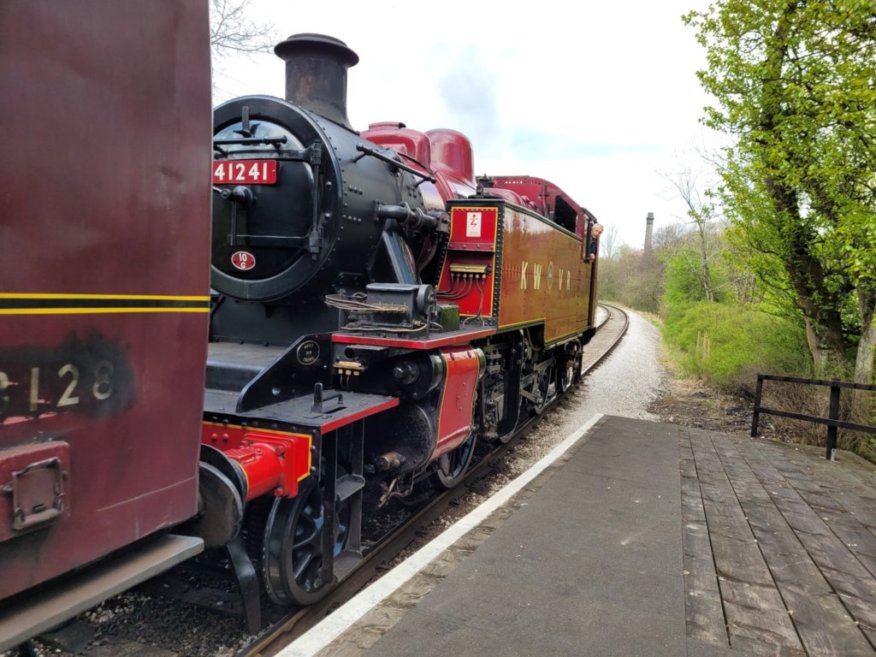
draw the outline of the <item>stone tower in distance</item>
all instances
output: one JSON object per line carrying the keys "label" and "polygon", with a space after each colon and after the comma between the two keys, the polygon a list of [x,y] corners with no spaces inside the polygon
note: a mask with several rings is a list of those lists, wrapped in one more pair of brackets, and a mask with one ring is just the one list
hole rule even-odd
{"label": "stone tower in distance", "polygon": [[644,245],[644,254],[649,255],[652,250],[652,240],[654,217],[653,212],[648,212],[646,219],[646,229]]}

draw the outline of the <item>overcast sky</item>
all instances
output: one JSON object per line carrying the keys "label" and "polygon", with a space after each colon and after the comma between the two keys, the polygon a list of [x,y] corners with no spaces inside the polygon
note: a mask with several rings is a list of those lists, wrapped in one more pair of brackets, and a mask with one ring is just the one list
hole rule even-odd
{"label": "overcast sky", "polygon": [[[551,179],[608,226],[616,226],[620,240],[636,247],[642,246],[646,213],[655,212],[657,227],[684,219],[685,208],[668,179],[685,167],[698,168],[703,165],[692,149],[712,137],[698,122],[708,101],[694,74],[705,60],[692,30],[681,23],[681,14],[706,5],[706,0],[638,0],[619,2],[541,0],[533,3],[445,0],[441,3],[335,0],[309,3],[280,0],[250,0],[250,16],[260,23],[272,23],[280,39],[298,32],[316,32],[338,37],[360,55],[360,62],[348,72],[348,116],[358,131],[377,121],[401,121],[418,131],[447,126],[464,132],[473,142],[476,173],[497,175],[526,174]],[[253,58],[227,57],[217,62],[214,83],[216,102],[255,92],[284,96],[284,63],[272,54]]]}

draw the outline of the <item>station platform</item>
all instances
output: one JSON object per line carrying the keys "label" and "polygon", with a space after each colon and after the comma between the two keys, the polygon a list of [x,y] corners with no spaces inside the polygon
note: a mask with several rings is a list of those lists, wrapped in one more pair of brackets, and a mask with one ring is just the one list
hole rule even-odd
{"label": "station platform", "polygon": [[562,445],[540,471],[503,496],[497,492],[496,510],[478,510],[413,556],[282,651],[283,657],[318,655],[337,657],[556,656],[696,656],[859,657],[876,655],[876,468],[847,454],[830,463],[815,450],[670,425],[600,415]]}

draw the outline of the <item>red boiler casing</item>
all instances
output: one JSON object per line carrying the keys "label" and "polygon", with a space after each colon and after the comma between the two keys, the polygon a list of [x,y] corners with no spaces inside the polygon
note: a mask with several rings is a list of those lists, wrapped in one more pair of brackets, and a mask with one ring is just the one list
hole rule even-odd
{"label": "red boiler casing", "polygon": [[10,126],[0,158],[0,371],[0,600],[90,562],[196,513],[198,460],[209,307],[210,155],[210,96],[207,3],[111,3],[95,0],[67,3],[33,0],[4,7],[0,30],[0,82],[16,92],[0,94],[0,114]]}

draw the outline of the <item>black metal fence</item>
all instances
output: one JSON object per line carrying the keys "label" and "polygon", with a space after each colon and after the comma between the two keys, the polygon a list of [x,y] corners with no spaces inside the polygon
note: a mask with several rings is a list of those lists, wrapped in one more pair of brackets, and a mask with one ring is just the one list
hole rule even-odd
{"label": "black metal fence", "polygon": [[[840,389],[849,389],[876,392],[876,386],[846,382],[810,379],[762,374],[758,374],[751,432],[752,437],[757,436],[760,414],[768,414],[827,425],[827,435],[826,458],[832,461],[834,452],[837,446],[837,432],[839,428],[872,434],[876,434],[876,427],[839,420],[840,408]],[[821,386],[830,388],[829,410],[827,418],[768,408],[761,405],[763,384],[765,380]]]}

